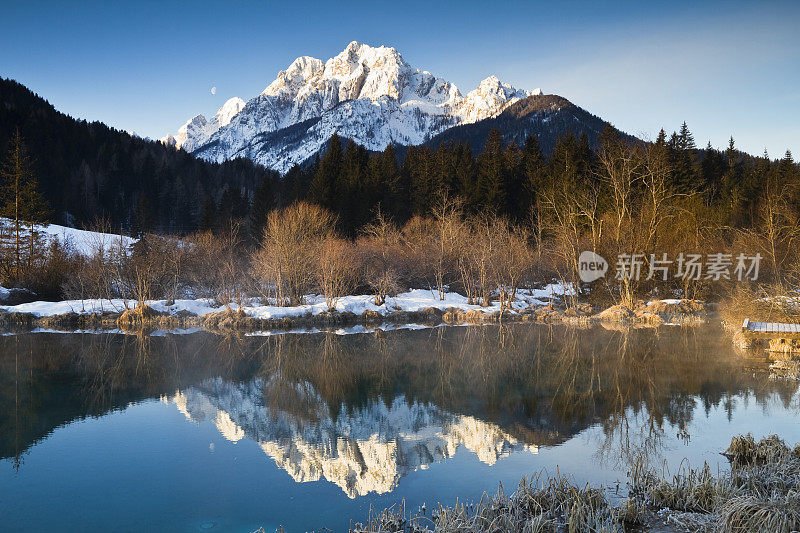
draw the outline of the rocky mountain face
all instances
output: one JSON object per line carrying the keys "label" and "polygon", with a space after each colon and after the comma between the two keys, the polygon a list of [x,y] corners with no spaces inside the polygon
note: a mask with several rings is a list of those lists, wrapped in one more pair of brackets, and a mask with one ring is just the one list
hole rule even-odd
{"label": "rocky mountain face", "polygon": [[[341,409],[335,416],[328,404],[310,384],[302,384],[288,388],[276,380],[258,378],[246,383],[233,383],[217,378],[207,380],[198,386],[161,398],[168,403],[174,403],[187,418],[196,422],[212,421],[225,439],[235,442],[246,438],[255,441],[271,459],[298,483],[325,479],[337,485],[351,498],[374,492],[379,494],[392,491],[406,474],[451,457],[461,445],[476,455],[479,460],[490,465],[514,451],[536,453],[539,447],[521,442],[495,425],[467,415],[452,413],[431,404],[409,402],[403,397],[396,397],[389,405],[378,400],[356,410]],[[298,405],[303,407],[290,411],[286,405]]]}
{"label": "rocky mountain face", "polygon": [[191,119],[180,128],[175,136],[169,134],[161,140],[166,144],[183,149],[189,152],[193,151],[201,145],[209,138],[221,128],[226,126],[230,123],[232,118],[244,108],[245,102],[241,98],[235,97],[226,101],[224,105],[220,108],[211,120],[207,120],[202,114],[196,116]]}
{"label": "rocky mountain face", "polygon": [[218,162],[239,157],[245,157],[282,173],[319,151],[335,132],[372,150],[381,150],[391,143],[398,145],[418,145],[430,140],[433,136],[455,126],[473,123],[496,116],[515,102],[542,92],[519,90],[493,76],[482,81],[478,88],[463,95],[453,83],[411,66],[395,48],[369,46],[353,41],[340,54],[324,62],[309,56],[299,57],[257,96],[245,103],[239,98],[229,99],[210,121],[200,114],[183,125],[175,136],[169,135],[161,141],[205,159]]}
{"label": "rocky mountain face", "polygon": [[592,114],[560,96],[536,94],[515,102],[505,107],[500,114],[477,122],[458,125],[448,129],[433,137],[425,143],[435,148],[442,143],[459,142],[469,142],[473,152],[478,153],[483,149],[489,133],[492,129],[499,129],[505,143],[514,142],[521,148],[529,135],[538,135],[541,150],[547,154],[551,152],[558,138],[566,134],[587,135],[590,145],[595,146],[598,137],[607,124],[604,120]]}

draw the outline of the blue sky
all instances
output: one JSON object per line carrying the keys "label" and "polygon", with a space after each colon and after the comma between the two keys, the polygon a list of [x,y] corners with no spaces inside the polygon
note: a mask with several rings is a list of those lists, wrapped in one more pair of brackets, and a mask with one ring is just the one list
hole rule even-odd
{"label": "blue sky", "polygon": [[0,22],[0,76],[17,79],[67,113],[155,138],[176,130],[188,118],[201,112],[209,116],[229,97],[240,96],[246,100],[260,93],[296,56],[307,55],[328,59],[353,40],[396,47],[411,64],[454,82],[466,93],[492,73],[516,86],[559,94],[630,133],[654,137],[660,127],[675,131],[685,119],[700,145],[724,146],[732,134],[740,148],[759,155],[766,148],[774,158],[791,148],[797,160],[800,150],[800,2],[709,3],[628,1],[607,5],[601,2],[425,2],[356,3],[272,2],[85,2],[14,2],[2,7]]}

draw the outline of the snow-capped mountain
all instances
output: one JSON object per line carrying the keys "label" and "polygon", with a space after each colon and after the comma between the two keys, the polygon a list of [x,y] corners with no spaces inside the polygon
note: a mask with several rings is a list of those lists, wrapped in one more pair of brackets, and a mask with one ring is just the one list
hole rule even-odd
{"label": "snow-capped mountain", "polygon": [[228,99],[209,122],[202,114],[194,117],[181,126],[175,136],[169,134],[160,140],[164,143],[178,148],[182,147],[187,151],[191,152],[206,142],[215,133],[221,128],[228,125],[233,117],[245,107],[245,101],[238,97]]}
{"label": "snow-capped mountain", "polygon": [[492,76],[482,81],[478,88],[463,95],[453,83],[409,65],[398,51],[390,47],[374,47],[353,41],[339,54],[326,61],[306,56],[299,57],[257,96],[245,103],[239,98],[229,99],[210,121],[200,114],[183,125],[175,136],[169,135],[161,141],[213,161],[246,157],[282,173],[320,150],[335,132],[372,150],[382,150],[389,144],[416,145],[453,126],[471,123],[497,115],[514,102],[541,91],[520,91]]}

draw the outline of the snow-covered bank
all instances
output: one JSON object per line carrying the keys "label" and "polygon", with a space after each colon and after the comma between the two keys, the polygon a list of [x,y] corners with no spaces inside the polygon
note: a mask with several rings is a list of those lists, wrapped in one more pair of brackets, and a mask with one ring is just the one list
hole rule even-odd
{"label": "snow-covered bank", "polygon": [[643,302],[633,310],[617,305],[598,313],[585,303],[573,308],[565,308],[563,304],[564,284],[553,283],[539,289],[520,291],[510,309],[503,309],[498,301],[486,307],[469,303],[466,297],[452,291],[440,299],[437,292],[426,289],[413,289],[386,299],[386,304],[376,306],[372,295],[353,295],[340,298],[331,312],[321,295],[307,295],[304,305],[288,307],[265,305],[261,299],[249,298],[240,305],[223,306],[211,299],[153,300],[146,302],[146,311],[135,310],[136,302],[132,300],[114,299],[71,300],[58,302],[37,302],[0,306],[0,324],[23,326],[29,331],[35,328],[82,329],[123,327],[130,329],[143,328],[170,331],[182,328],[229,329],[244,329],[251,334],[310,333],[329,331],[342,334],[394,329],[401,325],[408,327],[431,327],[442,324],[471,324],[500,321],[557,321],[580,324],[599,322],[648,325],[701,323],[706,320],[708,313],[705,303],[687,300]]}
{"label": "snow-covered bank", "polygon": [[[425,289],[413,289],[386,299],[384,305],[376,305],[372,295],[350,295],[337,300],[334,312],[329,310],[322,295],[306,295],[304,305],[288,307],[265,305],[261,299],[249,298],[240,305],[233,303],[227,308],[210,299],[151,300],[145,303],[149,309],[146,318],[128,311],[136,307],[136,301],[120,299],[92,299],[52,302],[38,301],[14,305],[0,305],[0,324],[21,324],[33,327],[62,327],[85,328],[116,325],[118,321],[139,323],[144,322],[153,327],[201,326],[226,327],[246,327],[250,329],[305,329],[310,332],[317,325],[335,325],[350,326],[367,321],[374,328],[383,322],[404,323],[478,322],[503,315],[499,302],[485,307],[468,303],[468,298],[456,293],[447,293],[444,299],[440,299],[437,292]],[[564,294],[564,285],[551,284],[539,289],[520,291],[511,308],[504,311],[506,316],[517,317],[544,306]]]}
{"label": "snow-covered bank", "polygon": [[[437,292],[424,289],[413,289],[393,297],[387,297],[385,305],[375,305],[373,295],[356,295],[343,297],[337,301],[335,310],[339,313],[350,313],[361,315],[368,311],[384,317],[396,311],[416,312],[432,308],[441,310],[456,309],[463,311],[476,310],[490,314],[501,311],[500,303],[496,302],[487,307],[468,303],[468,298],[456,293],[447,293],[444,300],[439,299]],[[136,305],[136,301],[119,299],[86,299],[55,302],[40,301],[10,306],[0,306],[0,310],[10,313],[25,313],[40,318],[74,313],[80,314],[120,313]],[[288,307],[261,304],[259,299],[253,298],[246,301],[241,307],[234,303],[229,307],[233,311],[240,311],[250,317],[263,320],[281,319],[287,317],[312,316],[328,312],[324,297],[320,295],[306,295],[304,305]],[[196,316],[202,316],[227,310],[210,299],[180,299],[170,303],[165,300],[150,300],[146,304],[157,312],[164,315],[190,314]],[[549,299],[562,295],[564,290],[561,284],[550,284],[544,288],[521,292],[514,303],[512,312],[535,306],[545,305]]]}

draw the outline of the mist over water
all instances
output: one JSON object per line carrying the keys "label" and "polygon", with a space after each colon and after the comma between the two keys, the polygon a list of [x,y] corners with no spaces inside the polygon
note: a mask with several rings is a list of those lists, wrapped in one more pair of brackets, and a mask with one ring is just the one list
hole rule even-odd
{"label": "mist over water", "polygon": [[203,332],[155,337],[108,334],[25,334],[0,337],[0,516],[9,530],[202,531],[251,531],[258,528],[303,531],[326,527],[339,531],[376,510],[405,499],[407,509],[476,499],[502,485],[510,492],[523,476],[560,469],[582,483],[604,484],[612,498],[627,496],[626,473],[637,456],[675,468],[683,458],[725,469],[724,451],[732,435],[751,432],[757,437],[774,433],[792,443],[800,440],[797,381],[771,377],[765,357],[741,355],[720,329],[710,328],[607,329],[521,324],[508,326],[454,327],[347,335],[317,334],[264,337],[223,337]]}

